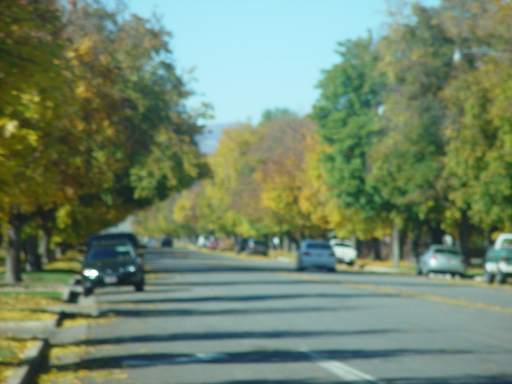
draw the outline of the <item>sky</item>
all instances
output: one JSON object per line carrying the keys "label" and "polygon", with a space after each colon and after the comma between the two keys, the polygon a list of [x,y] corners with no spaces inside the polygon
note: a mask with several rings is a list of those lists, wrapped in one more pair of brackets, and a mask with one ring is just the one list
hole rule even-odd
{"label": "sky", "polygon": [[[189,100],[189,107],[199,106],[203,101],[213,105],[214,119],[200,122],[206,124],[214,135],[228,124],[245,123],[258,124],[264,109],[287,108],[301,115],[309,113],[320,93],[315,87],[322,77],[322,70],[327,70],[341,60],[336,52],[337,42],[366,36],[370,29],[375,36],[383,34],[388,0],[143,0],[126,0],[130,12],[149,18],[154,13],[160,17],[164,27],[172,33],[171,46],[176,67],[183,74],[194,68],[191,87],[197,94]],[[434,5],[437,0],[423,0],[423,4]]]}

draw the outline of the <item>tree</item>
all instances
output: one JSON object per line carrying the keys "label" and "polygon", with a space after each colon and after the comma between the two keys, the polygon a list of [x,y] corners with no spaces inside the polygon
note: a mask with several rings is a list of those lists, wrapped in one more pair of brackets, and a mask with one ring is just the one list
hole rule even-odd
{"label": "tree", "polygon": [[447,204],[446,190],[442,176],[445,147],[443,128],[445,111],[439,96],[450,77],[452,69],[453,42],[446,34],[442,26],[436,23],[437,10],[413,4],[411,12],[411,23],[396,22],[379,44],[380,57],[379,68],[386,75],[386,90],[382,95],[385,111],[379,122],[383,134],[372,150],[370,161],[372,169],[371,177],[381,192],[394,205],[395,225],[404,227],[407,223],[418,225],[425,222],[431,230],[433,243],[442,243],[442,233],[441,226]]}
{"label": "tree", "polygon": [[[330,147],[323,160],[328,184],[338,201],[341,209],[348,209],[357,211],[362,223],[377,222],[381,225],[385,224],[384,214],[392,209],[392,205],[382,195],[374,182],[368,176],[370,170],[368,155],[379,135],[376,126],[377,107],[381,104],[382,78],[376,75],[378,56],[372,36],[365,37],[353,41],[349,40],[339,44],[339,51],[342,61],[326,72],[318,85],[322,92],[318,101],[313,108],[312,117],[319,125],[319,136]],[[363,229],[360,233],[368,234],[368,231]]]}
{"label": "tree", "polygon": [[457,219],[461,218],[460,212],[467,213],[468,220],[488,231],[497,228],[504,230],[512,230],[510,224],[512,217],[511,203],[512,199],[510,174],[512,163],[510,143],[512,138],[510,99],[512,92],[512,74],[510,67],[512,60],[510,49],[512,42],[511,34],[512,24],[508,16],[512,10],[511,2],[493,1],[475,1],[467,2],[451,0],[442,2],[442,24],[456,44],[458,56],[455,63],[454,74],[449,84],[442,94],[443,101],[447,104],[448,118],[446,123],[447,153],[445,159],[445,176],[450,187],[449,197],[456,209],[452,214]]}

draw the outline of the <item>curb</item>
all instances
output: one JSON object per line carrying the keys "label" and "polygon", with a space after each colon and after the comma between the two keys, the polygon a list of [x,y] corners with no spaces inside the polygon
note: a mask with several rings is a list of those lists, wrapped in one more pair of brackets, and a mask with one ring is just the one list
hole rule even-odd
{"label": "curb", "polygon": [[39,372],[39,368],[43,361],[45,353],[48,348],[49,344],[47,339],[42,340],[38,340],[36,345],[29,349],[26,353],[25,358],[27,362],[26,364],[20,367],[16,368],[14,372],[7,380],[6,384],[29,384],[33,382]]}
{"label": "curb", "polygon": [[[44,338],[36,341],[36,345],[28,349],[25,355],[25,362],[22,366],[15,368],[14,373],[7,378],[6,384],[33,384],[36,380],[45,361],[45,357],[49,349],[50,345],[49,340],[57,330],[62,323],[66,315],[71,314],[85,314],[94,317],[99,315],[99,310],[95,307],[86,307],[81,309],[76,308],[72,310],[66,310],[66,308],[59,308],[58,312],[58,316],[55,320],[45,321],[48,325],[48,331]],[[68,303],[78,297],[82,291],[79,285],[80,276],[75,276],[70,280],[69,285],[63,295],[63,301]],[[32,325],[40,324],[42,322],[32,322]]]}

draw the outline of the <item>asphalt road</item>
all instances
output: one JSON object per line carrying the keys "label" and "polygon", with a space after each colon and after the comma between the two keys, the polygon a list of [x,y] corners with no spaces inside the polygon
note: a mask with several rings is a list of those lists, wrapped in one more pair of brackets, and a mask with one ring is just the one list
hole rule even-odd
{"label": "asphalt road", "polygon": [[[482,287],[412,276],[395,276],[359,273],[295,272],[292,263],[241,260],[215,255],[182,250],[157,250],[147,251],[146,264],[151,270],[146,292],[134,292],[131,287],[99,289],[93,299],[103,313],[113,313],[113,320],[87,328],[88,353],[72,364],[73,369],[114,370],[123,374],[112,380],[102,376],[102,382],[123,383],[238,383],[242,384],[271,383],[281,384],[328,383],[463,384],[512,383],[512,289],[499,287]],[[101,381],[89,378],[88,382]]]}

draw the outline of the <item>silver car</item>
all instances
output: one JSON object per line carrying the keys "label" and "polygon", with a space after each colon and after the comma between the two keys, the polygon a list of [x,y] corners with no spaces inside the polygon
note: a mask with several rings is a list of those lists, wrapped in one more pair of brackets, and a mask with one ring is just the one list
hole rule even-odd
{"label": "silver car", "polygon": [[428,275],[430,273],[449,273],[455,276],[463,276],[466,271],[466,266],[463,254],[458,249],[441,245],[433,245],[419,258],[418,269],[418,274]]}
{"label": "silver car", "polygon": [[302,243],[298,251],[297,262],[297,270],[301,271],[310,267],[314,267],[326,269],[333,272],[335,271],[336,259],[333,251],[329,243],[315,240],[304,240]]}

